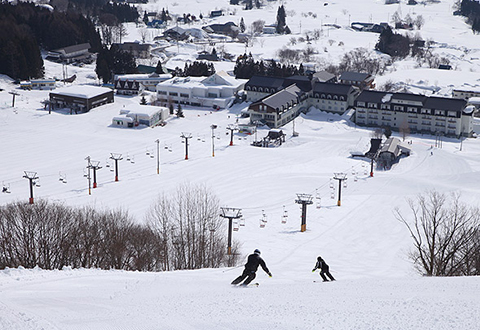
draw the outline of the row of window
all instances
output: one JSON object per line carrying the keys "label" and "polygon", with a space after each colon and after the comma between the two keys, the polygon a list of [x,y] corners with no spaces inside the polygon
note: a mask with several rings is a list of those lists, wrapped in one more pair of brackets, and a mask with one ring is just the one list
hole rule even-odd
{"label": "row of window", "polygon": [[[423,108],[410,107],[406,107],[406,112],[411,113],[429,115],[444,116],[453,117],[457,118],[458,112],[456,111],[438,110]],[[374,103],[368,103],[367,108],[370,113],[378,113],[378,111],[370,109],[377,109],[378,104]],[[405,112],[405,107],[403,106],[393,105],[393,111]],[[382,104],[381,107],[382,110],[391,110],[390,105]],[[365,107],[365,102],[357,102],[357,107]],[[363,112],[367,110],[361,108],[356,111]],[[383,115],[387,113],[382,112]]]}
{"label": "row of window", "polygon": [[248,91],[255,91],[267,93],[274,93],[277,91],[273,88],[266,88],[258,87],[258,88],[254,86],[255,87],[246,86],[245,90]]}

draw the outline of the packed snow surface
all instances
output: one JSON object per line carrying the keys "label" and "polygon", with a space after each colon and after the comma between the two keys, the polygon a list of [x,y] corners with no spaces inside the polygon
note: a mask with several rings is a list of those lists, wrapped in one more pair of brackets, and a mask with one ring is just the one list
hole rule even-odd
{"label": "packed snow surface", "polygon": [[[48,98],[48,91],[21,91],[8,77],[0,76],[0,182],[12,192],[0,194],[0,204],[29,200],[29,187],[23,171],[36,171],[42,185],[34,189],[35,200],[42,198],[73,206],[92,205],[99,208],[126,209],[140,223],[145,222],[145,214],[162,192],[173,192],[181,183],[204,184],[220,199],[222,206],[241,208],[247,223],[233,237],[240,242],[241,260],[258,247],[274,277],[270,278],[260,270],[256,274],[259,287],[234,288],[229,283],[241,273],[243,267],[150,273],[65,268],[53,271],[38,269],[6,269],[0,271],[0,329],[38,330],[43,329],[352,329],[476,329],[480,323],[480,281],[479,277],[427,278],[417,273],[408,257],[412,242],[406,227],[394,218],[395,208],[409,216],[408,200],[433,189],[443,193],[461,192],[464,203],[475,206],[480,198],[480,145],[477,139],[442,139],[441,143],[428,135],[407,136],[412,152],[388,171],[375,170],[371,178],[369,160],[350,157],[351,152],[367,152],[372,129],[357,127],[346,118],[312,109],[294,122],[299,136],[293,138],[293,122],[281,128],[287,135],[286,143],[276,149],[251,147],[252,141],[266,136],[268,128],[260,128],[256,136],[236,133],[231,147],[228,125],[248,121],[238,116],[249,104],[241,104],[227,110],[184,107],[185,118],[170,118],[164,127],[115,128],[110,123],[121,110],[140,103],[140,96],[130,97],[115,96],[115,103],[98,107],[85,114],[70,115],[68,111],[47,112],[41,102]],[[407,60],[394,63],[396,69],[376,78],[377,86],[393,80],[412,91],[449,97],[453,88],[479,88],[479,35],[474,35],[461,17],[452,16],[454,0],[409,6],[404,3],[386,6],[383,1],[338,0],[333,2],[296,0],[284,2],[292,35],[261,37],[248,50],[257,58],[270,59],[293,36],[297,38],[323,26],[322,38],[310,44],[317,50],[317,61],[338,62],[344,53],[357,47],[373,48],[378,39],[378,34],[354,31],[348,28],[349,22],[388,22],[395,11],[413,16],[423,15],[425,23],[419,32],[423,38],[436,40],[434,52],[451,59],[454,70],[448,71],[419,67],[415,61]],[[199,0],[141,5],[142,10],[159,10],[167,6],[170,12],[196,14],[222,8],[231,10],[232,15],[221,16],[216,22],[239,21],[243,16],[247,26],[259,19],[274,23],[279,2],[267,2],[267,9],[244,11],[242,7]],[[179,52],[166,65],[182,67],[202,46],[180,44],[165,48],[168,53]],[[77,74],[77,94],[85,84],[98,84],[93,66],[78,67],[68,66],[68,75]],[[88,195],[88,181],[83,177],[87,155],[104,166],[98,173],[98,188]],[[315,203],[307,208],[307,231],[300,233],[300,210],[295,201],[297,193],[312,194]],[[319,254],[325,259],[337,281],[321,284],[319,275],[311,271]],[[334,173],[347,173],[347,187],[342,187],[342,204],[337,206],[338,182],[334,181],[335,193],[330,186]],[[115,182],[113,173],[105,166],[112,153],[121,153],[124,159],[119,164],[119,181]],[[46,77],[62,77],[62,67],[45,60]],[[225,43],[225,50],[234,54],[245,52],[245,44]],[[160,142],[160,175],[156,172],[157,162],[146,153],[155,154],[157,138]],[[139,30],[133,24],[128,26],[127,42],[139,39]],[[188,161],[180,136],[191,132]],[[217,62],[216,71],[233,70],[234,62]],[[259,227],[259,220],[265,212],[268,221],[264,229]],[[280,223],[285,210],[288,214],[287,224]],[[212,142],[211,124],[218,125]],[[12,108],[12,91],[18,93]],[[305,43],[293,47],[303,50]]]}

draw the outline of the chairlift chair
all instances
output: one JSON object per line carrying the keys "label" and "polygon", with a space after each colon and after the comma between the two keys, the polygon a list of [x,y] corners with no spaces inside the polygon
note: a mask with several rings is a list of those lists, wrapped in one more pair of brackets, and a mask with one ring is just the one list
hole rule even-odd
{"label": "chairlift chair", "polygon": [[260,219],[260,228],[264,228],[265,226],[265,221],[264,223],[263,219]]}
{"label": "chairlift chair", "polygon": [[2,192],[4,193],[8,193],[12,192],[10,190],[10,184],[7,185],[3,184]]}
{"label": "chairlift chair", "polygon": [[239,229],[239,223],[238,222],[234,222],[233,225],[233,231],[238,231]]}
{"label": "chairlift chair", "polygon": [[245,220],[242,216],[239,220],[239,226],[245,226]]}

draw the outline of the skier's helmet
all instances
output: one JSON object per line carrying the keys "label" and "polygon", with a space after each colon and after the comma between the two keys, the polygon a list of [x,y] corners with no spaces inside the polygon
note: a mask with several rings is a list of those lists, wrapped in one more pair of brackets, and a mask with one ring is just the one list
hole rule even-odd
{"label": "skier's helmet", "polygon": [[320,257],[319,255],[317,258],[318,261],[321,261],[322,259],[321,255]]}
{"label": "skier's helmet", "polygon": [[255,249],[254,252],[254,254],[260,255],[261,253],[259,249]]}

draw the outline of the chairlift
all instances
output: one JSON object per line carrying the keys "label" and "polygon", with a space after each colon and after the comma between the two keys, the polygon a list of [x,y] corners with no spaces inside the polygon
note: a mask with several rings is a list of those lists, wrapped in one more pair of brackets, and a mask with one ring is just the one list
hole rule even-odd
{"label": "chairlift", "polygon": [[146,153],[147,156],[150,155],[150,152],[147,148]]}
{"label": "chairlift", "polygon": [[334,185],[332,180],[330,180],[330,186],[329,184],[330,188],[334,188]]}
{"label": "chairlift", "polygon": [[368,170],[366,169],[365,168],[364,175],[368,175]]}
{"label": "chairlift", "polygon": [[239,220],[239,226],[245,226],[245,220],[242,216]]}
{"label": "chairlift", "polygon": [[239,223],[238,222],[234,222],[233,225],[233,231],[238,231],[239,229]]}
{"label": "chairlift", "polygon": [[88,177],[88,171],[85,169],[83,170],[84,172],[83,176],[86,177]]}
{"label": "chairlift", "polygon": [[263,219],[260,219],[260,228],[265,228],[265,221],[264,223]]}
{"label": "chairlift", "polygon": [[33,181],[33,185],[37,187],[41,187],[40,180],[38,179],[35,181]]}
{"label": "chairlift", "polygon": [[205,142],[205,138],[202,138],[202,142]]}
{"label": "chairlift", "polygon": [[333,191],[331,194],[331,199],[334,199],[335,198],[335,194]]}
{"label": "chairlift", "polygon": [[114,172],[114,168],[112,167],[110,167],[110,171],[113,172]]}
{"label": "chairlift", "polygon": [[130,157],[128,153],[127,152],[126,160],[129,161],[130,161],[131,158]]}
{"label": "chairlift", "polygon": [[168,149],[170,153],[171,152],[173,151],[171,145]]}
{"label": "chairlift", "polygon": [[130,159],[130,161],[133,165],[135,162],[134,157],[133,155]]}
{"label": "chairlift", "polygon": [[282,222],[281,220],[282,224],[283,224],[287,223],[288,215],[288,211],[284,209],[284,214],[282,216]]}
{"label": "chairlift", "polygon": [[2,192],[4,193],[8,193],[12,192],[10,190],[10,184],[7,185],[3,184]]}
{"label": "chairlift", "polygon": [[344,188],[347,188],[347,182],[348,181],[344,180],[343,185]]}
{"label": "chairlift", "polygon": [[110,167],[110,163],[107,159],[106,164],[105,166],[107,167]]}
{"label": "chairlift", "polygon": [[354,182],[357,182],[358,180],[358,178],[355,174],[354,178]]}

